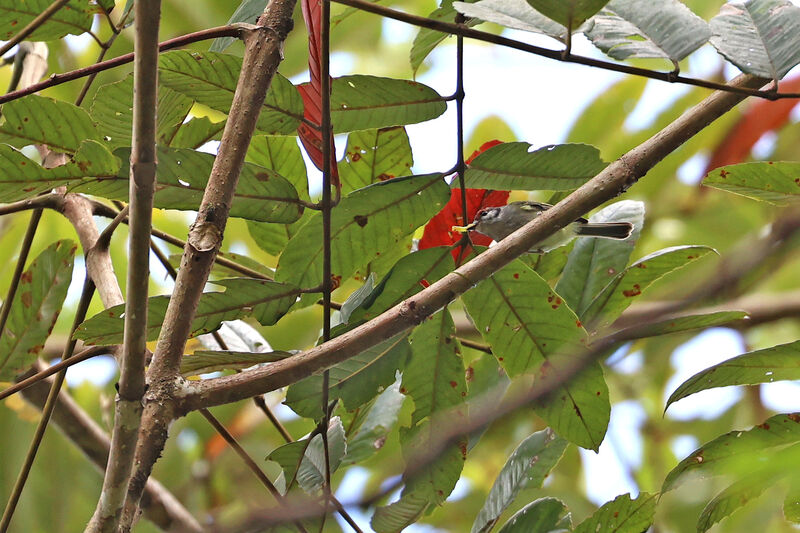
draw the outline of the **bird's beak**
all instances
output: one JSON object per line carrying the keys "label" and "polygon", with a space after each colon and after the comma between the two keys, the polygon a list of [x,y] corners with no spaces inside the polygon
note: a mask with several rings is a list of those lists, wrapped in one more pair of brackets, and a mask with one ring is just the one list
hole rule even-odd
{"label": "bird's beak", "polygon": [[451,226],[451,231],[455,231],[459,233],[465,233],[472,230],[477,226],[477,222],[473,222],[465,226]]}

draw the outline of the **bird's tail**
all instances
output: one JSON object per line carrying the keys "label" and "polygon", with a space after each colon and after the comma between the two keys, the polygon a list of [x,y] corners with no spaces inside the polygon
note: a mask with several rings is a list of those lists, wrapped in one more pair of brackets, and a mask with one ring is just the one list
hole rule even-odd
{"label": "bird's tail", "polygon": [[580,225],[577,230],[577,234],[580,236],[601,237],[615,239],[624,239],[630,236],[633,230],[633,224],[626,222],[610,222],[608,223],[589,223]]}

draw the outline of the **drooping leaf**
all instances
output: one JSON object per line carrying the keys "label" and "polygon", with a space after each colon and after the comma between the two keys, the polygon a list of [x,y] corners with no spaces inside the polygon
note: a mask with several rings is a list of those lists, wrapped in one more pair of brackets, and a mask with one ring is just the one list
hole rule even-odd
{"label": "drooping leaf", "polygon": [[611,323],[639,296],[656,280],[677,269],[716,250],[705,246],[679,246],[659,250],[638,260],[617,275],[592,301],[581,316],[581,320],[595,328],[599,328]]}
{"label": "drooping leaf", "polygon": [[[99,88],[94,98],[91,109],[91,115],[98,125],[102,125],[102,132],[106,143],[112,148],[131,146],[131,139],[133,116],[133,74],[120,81],[108,84]],[[184,121],[193,103],[191,99],[166,87],[162,86],[158,90],[156,140],[158,144],[169,145]]]}
{"label": "drooping leaf", "polygon": [[226,351],[218,350],[198,350],[193,353],[182,358],[180,370],[182,375],[189,376],[224,370],[241,370],[258,364],[278,361],[290,357],[293,353],[284,351],[256,352]]}
{"label": "drooping leaf", "polygon": [[115,157],[102,145],[95,141],[84,141],[70,161],[63,165],[48,169],[29,159],[20,152],[8,145],[0,144],[0,202],[11,202],[32,197],[57,187],[71,184],[86,176],[109,176],[120,172],[120,161]]}
{"label": "drooping leaf", "polygon": [[[396,372],[404,367],[410,353],[407,334],[401,334],[380,343],[343,362],[329,368],[330,379],[329,400],[340,399],[346,409],[351,410],[366,403],[395,381]],[[317,418],[322,415],[321,400],[322,375],[313,375],[290,386],[286,396],[286,404],[302,417]]]}
{"label": "drooping leaf", "polygon": [[345,194],[368,185],[400,176],[410,175],[410,169],[413,163],[413,158],[408,137],[404,127],[393,127],[389,128],[356,131],[349,134],[343,161],[339,164],[339,170],[342,183],[342,193]]}
{"label": "drooping leaf", "polygon": [[498,533],[565,533],[571,530],[571,515],[563,502],[554,498],[541,498],[527,505],[515,514],[504,524]]}
{"label": "drooping leaf", "polygon": [[746,431],[732,431],[716,438],[694,451],[669,472],[664,481],[661,490],[664,493],[675,488],[686,478],[686,474],[692,474],[704,477],[729,474],[734,461],[739,461],[740,468],[760,462],[771,455],[776,448],[800,442],[800,412],[772,416],[764,422]]}
{"label": "drooping leaf", "polygon": [[[190,337],[213,331],[219,327],[222,322],[252,316],[263,325],[274,324],[294,303],[299,292],[297,288],[286,284],[247,278],[234,278],[213,281],[227,288],[226,292],[205,292],[201,297],[192,323]],[[83,322],[73,336],[89,344],[118,344],[122,342],[124,323],[124,304],[107,309]],[[169,296],[157,296],[149,298],[148,309],[147,341],[157,340],[169,301]]]}
{"label": "drooping leaf", "polygon": [[605,504],[592,515],[575,528],[574,533],[595,533],[601,531],[619,533],[641,533],[645,531],[653,524],[657,495],[641,492],[636,499],[631,499],[629,494],[620,495],[612,501]]}
{"label": "drooping leaf", "polygon": [[779,345],[773,347],[746,353],[708,368],[694,375],[678,387],[670,396],[667,402],[666,407],[679,400],[695,393],[713,388],[735,385],[766,383],[777,381],[800,379],[800,340],[791,343]]}
{"label": "drooping leaf", "polygon": [[[230,216],[262,221],[293,222],[301,216],[303,207],[297,203],[298,195],[292,184],[274,171],[246,163],[242,169],[230,212]],[[157,180],[158,184],[154,199],[155,208],[174,209],[195,210],[199,207],[214,161],[214,156],[193,150],[159,147],[158,154]],[[82,192],[112,199],[127,201],[129,190],[129,170],[125,165],[113,176],[103,176],[85,179],[70,187],[70,192]],[[114,153],[123,161],[129,161],[130,149],[119,149]]]}
{"label": "drooping leaf", "polygon": [[[244,23],[255,24],[259,16],[263,13],[268,0],[242,0],[242,1],[231,16],[226,25],[238,23]],[[209,49],[212,52],[224,52],[236,39],[233,37],[219,37],[213,40]]]}
{"label": "drooping leaf", "polygon": [[642,201],[624,200],[607,206],[589,218],[590,222],[630,222],[635,226],[631,236],[624,240],[617,240],[597,238],[583,238],[577,239],[559,280],[555,287],[556,291],[579,316],[583,314],[592,301],[609,282],[626,267],[631,254],[637,242],[643,225],[645,207]]}
{"label": "drooping leaf", "polygon": [[528,3],[535,9],[546,16],[562,25],[575,31],[582,23],[597,13],[604,5],[608,3],[608,0],[528,0]]}
{"label": "drooping leaf", "polygon": [[563,25],[556,22],[538,12],[525,0],[481,0],[474,3],[456,1],[452,3],[456,10],[466,16],[498,24],[510,28],[547,35],[559,41],[564,43],[567,30]]}
{"label": "drooping leaf", "polygon": [[[586,333],[576,315],[540,276],[517,259],[461,296],[479,332],[492,347],[493,352],[510,377],[526,373],[536,373],[535,386],[549,387],[549,380],[554,379],[574,362],[574,355],[580,352]],[[580,374],[559,387],[536,407],[538,413],[562,436],[582,447],[597,449],[602,441],[610,415],[608,392],[601,369],[597,363],[589,363]]]}
{"label": "drooping leaf", "polygon": [[300,198],[309,200],[307,170],[300,149],[294,137],[267,136],[254,136],[248,147],[246,160],[259,166],[273,170],[288,180],[298,192]]}
{"label": "drooping leaf", "polygon": [[[266,458],[277,463],[281,466],[287,485],[295,478],[301,488],[308,494],[316,494],[322,487],[325,481],[326,467],[322,436],[317,434],[309,441],[305,439],[277,447]],[[335,472],[347,451],[347,445],[340,417],[331,417],[327,432],[329,462],[331,473]]]}
{"label": "drooping leaf", "polygon": [[[332,214],[331,262],[334,279],[346,279],[359,267],[374,259],[410,234],[444,206],[449,189],[439,173],[390,180],[372,185],[354,192],[343,198]],[[288,243],[281,256],[276,273],[276,280],[286,281],[305,287],[315,287],[322,283],[323,246],[319,237],[322,233],[322,216],[318,213],[313,216]]]}
{"label": "drooping leaf", "polygon": [[[637,338],[652,337],[674,333],[727,325],[733,322],[747,318],[748,314],[746,311],[721,311],[703,314],[692,314],[683,316],[671,317],[649,324],[645,327],[633,327],[630,329],[635,330]],[[614,333],[624,338],[627,330],[624,329]]]}
{"label": "drooping leaf", "polygon": [[72,276],[73,260],[77,246],[73,241],[62,240],[54,243],[41,252],[21,275],[18,288],[10,307],[8,318],[0,340],[0,381],[12,381],[16,375],[34,363],[43,349],[63,306]]}
{"label": "drooping leaf", "polygon": [[[432,52],[435,47],[446,39],[449,35],[442,32],[426,28],[420,28],[412,44],[409,56],[412,72],[416,74],[426,57]],[[441,20],[447,22],[455,22],[456,12],[453,7],[454,3],[452,0],[444,0],[441,5],[429,14],[427,18],[435,20]],[[481,22],[478,20],[468,20],[464,23],[468,27],[473,27]]]}
{"label": "drooping leaf", "polygon": [[[91,30],[93,19],[88,0],[72,0],[57,11],[41,25],[37,27],[27,39],[34,41],[48,41],[62,38],[67,35],[80,35]],[[0,40],[7,41],[30,23],[52,4],[52,0],[0,0]]]}
{"label": "drooping leaf", "polygon": [[800,50],[797,46],[795,37],[800,31],[800,9],[787,0],[752,0],[745,3],[727,3],[722,6],[718,15],[711,19],[710,24],[712,34],[710,42],[725,58],[733,63],[744,72],[765,78],[780,79],[794,66],[800,62]]}
{"label": "drooping leaf", "polygon": [[217,140],[221,137],[226,121],[213,122],[207,117],[194,117],[187,122],[181,125],[169,145],[176,148],[189,148],[196,149],[208,142],[212,140]]}
{"label": "drooping leaf", "polygon": [[[159,82],[167,87],[211,108],[225,113],[229,112],[241,68],[241,58],[236,56],[211,52],[192,52],[181,50],[174,50],[159,55]],[[294,133],[303,114],[302,100],[296,88],[284,77],[275,72],[257,123],[257,130],[266,134],[282,135]]]}
{"label": "drooping leaf", "polygon": [[653,9],[653,3],[649,0],[612,0],[599,14],[591,19],[585,34],[597,47],[613,58],[622,60],[630,58],[664,58],[676,64],[705,43],[711,37],[711,31],[707,23],[678,0],[660,0],[657,9]]}
{"label": "drooping leaf", "polygon": [[351,465],[362,461],[372,456],[383,447],[389,433],[397,421],[399,413],[405,399],[404,395],[400,393],[400,381],[398,380],[376,397],[359,423],[352,431],[348,428],[348,445],[347,454],[341,462],[345,465]]}
{"label": "drooping leaf", "polygon": [[448,310],[446,308],[431,317],[415,328],[410,338],[411,344],[411,356],[403,375],[403,393],[414,400],[415,409],[412,414],[411,425],[416,425],[426,418],[446,409],[463,406],[467,392],[464,364],[461,355],[460,345],[456,338],[455,326]]}
{"label": "drooping leaf", "polygon": [[567,446],[567,442],[548,429],[532,434],[520,443],[510,456],[501,470],[472,526],[471,533],[483,533],[491,530],[495,525],[506,508],[511,505],[522,489],[540,487],[545,478],[562,456]]}
{"label": "drooping leaf", "polygon": [[504,143],[489,149],[470,163],[466,172],[466,184],[470,187],[510,190],[569,190],[577,188],[603,170],[607,164],[600,159],[598,150],[592,146],[580,144],[553,145],[534,150],[530,144],[523,142]]}
{"label": "drooping leaf", "polygon": [[763,162],[743,163],[721,167],[714,170],[703,179],[703,184],[712,187],[750,198],[767,202],[778,205],[788,205],[800,202],[800,163],[794,162],[771,162]]}
{"label": "drooping leaf", "polygon": [[0,142],[19,147],[35,144],[44,144],[56,151],[73,154],[84,140],[101,140],[100,135],[88,113],[83,109],[67,102],[32,94],[6,103],[1,108],[3,121],[0,125]]}

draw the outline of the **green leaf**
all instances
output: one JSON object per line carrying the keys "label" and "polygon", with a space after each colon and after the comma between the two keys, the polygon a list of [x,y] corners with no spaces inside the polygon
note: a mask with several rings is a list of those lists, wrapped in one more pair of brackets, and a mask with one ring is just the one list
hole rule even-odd
{"label": "green leaf", "polygon": [[[352,410],[366,403],[395,381],[397,371],[403,368],[411,353],[406,334],[401,334],[380,343],[330,368],[329,400],[340,399],[346,409]],[[322,375],[313,375],[292,385],[288,389],[285,403],[299,415],[308,418],[317,418],[322,415],[321,404]]]}
{"label": "green leaf", "polygon": [[472,161],[466,170],[466,186],[473,188],[483,188],[507,190],[572,190],[583,184],[604,169],[607,164],[600,159],[599,151],[592,146],[580,144],[553,145],[534,150],[530,144],[523,142],[501,143],[487,150]]}
{"label": "green leaf", "polygon": [[[93,19],[88,0],[72,0],[56,12],[25,39],[33,41],[49,41],[62,38],[67,35],[80,35],[89,31],[92,25]],[[0,0],[0,40],[7,41],[30,23],[52,4],[52,0]]]}
{"label": "green leaf", "polygon": [[[243,0],[236,9],[226,24],[227,25],[238,23],[246,23],[255,24],[259,16],[263,13],[268,0]],[[233,37],[219,37],[213,40],[209,50],[212,52],[224,52],[236,39]]]}
{"label": "green leaf", "polygon": [[754,162],[725,166],[715,169],[703,179],[703,184],[712,187],[757,200],[765,201],[777,205],[790,205],[800,201],[800,163],[794,162]]}
{"label": "green leaf", "polygon": [[720,436],[705,444],[690,454],[668,473],[660,490],[664,493],[675,488],[687,478],[686,474],[704,477],[730,474],[732,469],[741,471],[770,458],[775,449],[800,442],[800,413],[778,414],[747,431],[733,431]]}
{"label": "green leaf", "polygon": [[711,37],[711,31],[707,23],[678,0],[660,0],[657,9],[653,9],[652,0],[612,0],[600,13],[591,20],[585,34],[597,47],[613,58],[621,60],[632,58],[661,58],[672,61],[675,65],[706,42]]}
{"label": "green leaf", "polygon": [[100,135],[88,113],[83,109],[67,102],[32,94],[3,104],[0,108],[4,122],[0,125],[0,142],[19,147],[35,144],[45,144],[57,152],[74,153],[84,140],[101,140]]}
{"label": "green leaf", "polygon": [[[600,148],[602,154],[610,154],[602,151],[610,144],[609,139],[619,139],[619,132],[624,130],[624,125],[628,115],[628,111],[634,109],[642,95],[648,82],[644,77],[629,76],[623,78],[597,95],[582,111],[571,126],[566,140],[571,143],[579,142],[593,144]],[[615,157],[619,154],[613,153],[611,157]]]}
{"label": "green leaf", "polygon": [[527,505],[511,517],[498,532],[501,533],[566,533],[571,531],[571,516],[566,506],[561,501],[554,498],[541,498]]}
{"label": "green leaf", "polygon": [[341,462],[345,465],[355,464],[369,458],[382,448],[391,430],[398,420],[399,413],[405,399],[404,395],[400,393],[400,379],[395,382],[378,395],[367,409],[366,415],[359,418],[360,422],[354,429],[348,429],[348,443],[347,454]]}
{"label": "green leaf", "polygon": [[254,136],[248,147],[246,160],[261,167],[273,170],[288,180],[295,188],[302,199],[309,200],[307,172],[304,160],[296,139],[292,137],[264,136]]}
{"label": "green leaf", "polygon": [[44,168],[15,149],[7,145],[0,144],[0,202],[11,202],[35,196],[59,186],[68,185],[87,176],[104,176],[113,175],[120,171],[120,162],[102,145],[95,141],[85,141],[68,163],[50,169]]}
{"label": "green leaf", "polygon": [[789,481],[789,489],[786,496],[783,507],[784,517],[786,520],[796,524],[800,523],[800,486],[796,478],[792,477]]}
{"label": "green leaf", "polygon": [[549,428],[532,434],[520,443],[510,456],[500,472],[472,526],[471,533],[485,533],[493,528],[506,508],[513,503],[520,491],[527,487],[532,488],[540,487],[545,478],[561,458],[567,446],[567,442],[553,433]]}
{"label": "green leaf", "polygon": [[[262,221],[293,222],[301,216],[303,207],[297,203],[298,195],[292,184],[274,171],[246,163],[242,169],[229,216]],[[158,147],[157,186],[154,200],[155,207],[163,209],[197,210],[200,204],[214,163],[213,155],[186,149]],[[70,187],[70,192],[81,192],[127,202],[129,190],[129,171],[127,167],[119,169],[115,176],[88,178]],[[129,161],[130,149],[119,149],[114,153],[124,161]]]}
{"label": "green leaf", "polygon": [[226,121],[212,122],[206,117],[194,117],[179,127],[174,137],[169,145],[176,148],[189,148],[196,149],[208,142],[212,140],[220,140]]}
{"label": "green leaf", "polygon": [[[222,322],[252,316],[263,325],[273,325],[295,302],[299,290],[291,285],[249,278],[233,278],[212,282],[227,287],[226,292],[207,292],[202,295],[192,322],[190,336],[195,336],[216,330]],[[80,339],[89,344],[120,344],[123,338],[124,318],[124,303],[105,310],[83,322],[75,332],[74,338]],[[147,341],[157,340],[169,301],[168,296],[149,297],[148,310]]]}
{"label": "green leaf", "polygon": [[[420,28],[412,44],[409,56],[410,63],[413,73],[416,74],[423,62],[436,46],[445,40],[450,35],[439,31],[426,28]],[[454,2],[451,0],[444,0],[441,6],[430,13],[427,18],[435,20],[439,20],[447,22],[454,22],[457,13],[453,8]],[[480,23],[480,20],[467,20],[465,24],[468,27],[473,27]]]}
{"label": "green leaf", "polygon": [[[131,139],[133,118],[133,74],[120,81],[102,86],[98,90],[94,98],[91,109],[91,115],[94,120],[102,129],[105,140],[110,149],[132,145]],[[161,86],[158,90],[156,143],[169,145],[188,114],[193,103],[191,99],[166,87]]]}
{"label": "green leaf", "polygon": [[728,3],[723,5],[718,15],[711,19],[710,24],[712,34],[710,42],[727,60],[733,63],[744,72],[765,78],[780,79],[794,66],[800,62],[800,49],[797,45],[796,37],[800,32],[800,9],[787,0],[752,0],[745,3]]}
{"label": "green leaf", "polygon": [[576,527],[573,533],[594,533],[601,532],[628,533],[641,533],[647,530],[653,524],[657,495],[641,492],[637,498],[632,500],[629,494],[620,495],[612,501],[605,504],[591,516]]}
{"label": "green leaf", "polygon": [[[325,459],[322,436],[316,435],[309,441],[305,439],[286,444],[275,449],[267,456],[267,460],[273,461],[279,464],[283,470],[284,477],[288,487],[295,478],[301,488],[308,494],[315,494],[320,491],[325,481],[326,472]],[[347,450],[347,445],[340,417],[332,417],[327,431],[328,449],[331,473],[335,472]]]}
{"label": "green leaf", "polygon": [[536,10],[562,25],[575,31],[581,24],[599,11],[604,5],[608,3],[608,0],[528,0],[528,3]]}
{"label": "green leaf", "polygon": [[[208,52],[203,53],[177,50],[164,53],[159,56],[159,79],[160,83],[191,98],[197,102],[224,113],[229,112],[241,68],[241,58],[231,55]],[[257,130],[267,134],[282,135],[294,133],[303,115],[302,99],[297,90],[285,77],[275,73],[257,122]]]}
{"label": "green leaf", "polygon": [[773,347],[746,353],[708,368],[691,377],[677,388],[669,397],[665,409],[675,402],[692,394],[713,388],[735,385],[770,383],[776,381],[800,379],[800,340],[791,343],[779,345]]}
{"label": "green leaf", "polygon": [[0,340],[0,381],[12,381],[16,375],[33,364],[41,353],[60,313],[72,278],[73,260],[77,245],[70,240],[62,240],[54,243],[45,249],[21,275],[18,288],[13,300],[10,304],[10,312]]}
{"label": "green leaf", "polygon": [[242,370],[259,364],[278,361],[290,357],[294,353],[283,351],[254,352],[211,350],[198,350],[193,353],[182,358],[180,371],[183,376],[192,376],[200,374],[225,370]]}
{"label": "green leaf", "polygon": [[455,327],[449,312],[446,308],[431,317],[415,328],[410,338],[411,344],[411,356],[403,374],[403,392],[414,400],[415,409],[412,414],[411,426],[419,424],[422,420],[444,410],[458,406],[463,406],[467,392],[464,364],[461,355],[460,345],[457,341]]}
{"label": "green leaf", "polygon": [[654,282],[669,273],[683,267],[715,250],[705,246],[696,246],[680,246],[663,249],[643,257],[618,274],[594,299],[581,316],[582,320],[596,329],[610,324],[619,317],[624,310]]}
{"label": "green leaf", "polygon": [[[446,204],[450,196],[449,188],[439,173],[395,179],[375,184],[354,192],[343,198],[332,214],[331,225],[332,275],[336,278],[346,279],[358,268],[375,259],[423,224]],[[305,287],[317,287],[322,281],[323,244],[320,238],[322,231],[322,216],[317,212],[289,242],[281,256],[276,273],[276,280],[286,281]]]}
{"label": "green leaf", "polygon": [[420,123],[438,117],[446,110],[446,102],[438,93],[426,85],[408,80],[384,78],[365,75],[352,75],[332,79],[331,93],[331,120],[335,133]]}
{"label": "green leaf", "polygon": [[[645,327],[635,326],[629,328],[636,331],[636,338],[654,337],[668,334],[728,325],[732,322],[742,320],[748,317],[748,313],[744,311],[722,311],[710,313],[679,316],[673,317],[649,324]],[[625,339],[626,328],[615,333],[614,335]]]}
{"label": "green leaf", "polygon": [[610,205],[590,217],[590,222],[629,222],[633,224],[634,230],[630,237],[624,240],[618,240],[595,238],[582,238],[577,240],[565,266],[561,277],[555,287],[556,291],[579,316],[584,313],[592,301],[613,278],[626,267],[631,254],[638,240],[644,221],[645,206],[643,202],[629,200],[625,200]]}
{"label": "green leaf", "polygon": [[298,220],[290,224],[268,223],[249,220],[246,221],[249,234],[260,248],[272,255],[276,256],[280,255],[290,240],[308,221],[313,216],[314,211],[306,209]]}
{"label": "green leaf", "polygon": [[501,25],[506,27],[524,31],[544,34],[564,43],[567,30],[563,25],[556,22],[543,15],[534,9],[525,0],[481,0],[474,3],[456,1],[452,3],[456,10],[466,16]]}
{"label": "green leaf", "polygon": [[[544,280],[517,259],[479,284],[462,296],[468,312],[484,338],[492,347],[493,352],[510,377],[526,373],[537,373],[537,385],[548,387],[547,382],[574,363],[574,355],[581,352],[586,333],[577,317]],[[601,369],[597,363],[591,363],[577,376],[555,390],[547,399],[537,404],[537,411],[559,434],[580,446],[596,450],[602,441],[610,415],[608,392]]]}
{"label": "green leaf", "polygon": [[374,183],[383,181],[400,176],[409,175],[413,160],[410,143],[404,127],[400,127],[358,131],[349,133],[343,161],[339,163],[339,170],[343,195]]}

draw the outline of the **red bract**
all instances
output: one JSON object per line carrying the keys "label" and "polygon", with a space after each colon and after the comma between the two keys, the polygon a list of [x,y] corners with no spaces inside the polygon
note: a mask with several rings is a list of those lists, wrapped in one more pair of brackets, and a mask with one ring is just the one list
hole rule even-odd
{"label": "red bract", "polygon": [[502,144],[502,142],[496,139],[494,140],[488,141],[484,143],[467,158],[465,162],[468,165],[479,155],[489,149],[497,145]]}
{"label": "red bract", "polygon": [[[321,125],[322,119],[321,74],[320,70],[321,48],[321,4],[319,0],[302,0],[301,4],[303,16],[309,36],[309,70],[311,82],[296,86],[303,100],[304,108],[304,118],[314,124]],[[321,170],[323,166],[322,147],[322,132],[303,121],[298,128],[298,134],[301,141],[312,162]],[[332,139],[331,142],[331,182],[338,187],[339,181],[335,151]]]}

